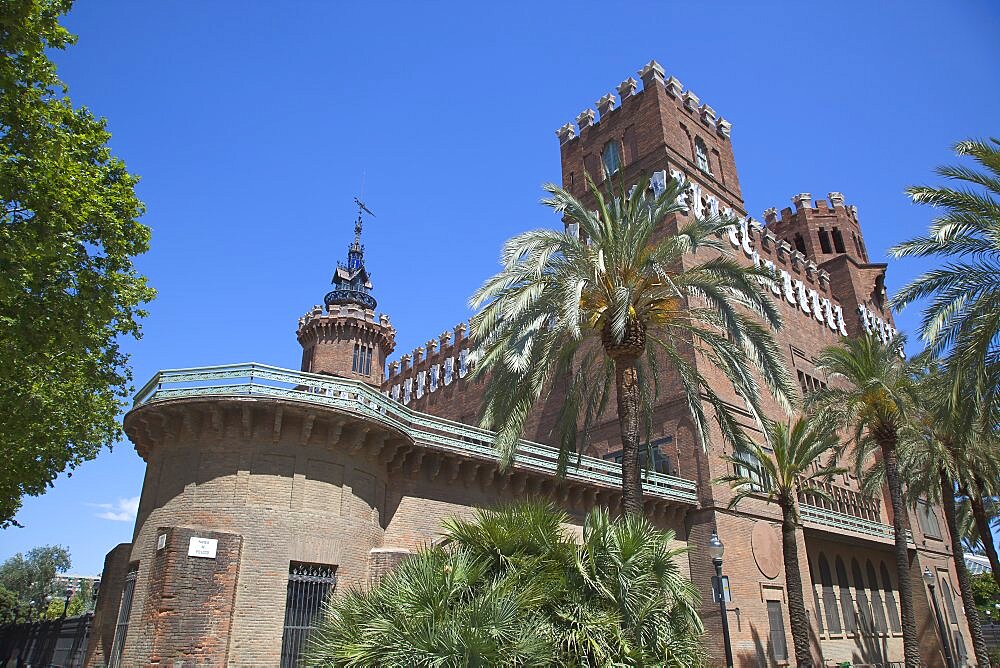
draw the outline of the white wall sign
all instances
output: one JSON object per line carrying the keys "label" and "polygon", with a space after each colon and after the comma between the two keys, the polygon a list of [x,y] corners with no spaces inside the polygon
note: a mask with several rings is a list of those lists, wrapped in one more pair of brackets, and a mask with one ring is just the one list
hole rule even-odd
{"label": "white wall sign", "polygon": [[215,559],[216,557],[218,540],[198,537],[190,537],[188,556]]}
{"label": "white wall sign", "polygon": [[166,544],[167,534],[159,534],[157,541],[157,550],[165,549]]}

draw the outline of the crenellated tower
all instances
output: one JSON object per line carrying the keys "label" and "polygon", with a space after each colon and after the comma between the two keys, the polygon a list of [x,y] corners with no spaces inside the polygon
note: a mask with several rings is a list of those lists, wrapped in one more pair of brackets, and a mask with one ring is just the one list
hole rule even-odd
{"label": "crenellated tower", "polygon": [[372,294],[371,277],[364,264],[364,247],[361,240],[364,213],[371,213],[360,200],[356,200],[358,208],[354,239],[348,250],[346,263],[339,263],[331,281],[334,287],[325,296],[323,306],[317,305],[298,320],[297,338],[303,349],[301,370],[357,379],[378,386],[383,382],[385,361],[395,347],[395,332],[387,314],[374,314],[378,303]]}

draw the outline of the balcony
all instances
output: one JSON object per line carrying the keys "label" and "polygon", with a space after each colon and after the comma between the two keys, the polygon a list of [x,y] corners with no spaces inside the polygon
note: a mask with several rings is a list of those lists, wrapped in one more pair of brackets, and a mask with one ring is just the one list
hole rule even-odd
{"label": "balcony", "polygon": [[[799,506],[800,518],[803,524],[811,524],[818,525],[825,530],[846,531],[877,539],[882,542],[892,543],[895,537],[893,526],[806,504],[800,502]],[[913,543],[911,533],[907,530],[907,541],[912,547]]]}
{"label": "balcony", "polygon": [[[134,408],[173,399],[216,397],[256,397],[287,400],[340,411],[378,423],[406,434],[416,445],[450,452],[463,456],[496,461],[498,457],[492,446],[493,436],[490,431],[413,410],[387,397],[371,386],[358,381],[285,369],[255,363],[160,371],[140,389],[134,400]],[[621,489],[620,467],[614,463],[586,456],[574,457],[566,464],[566,479]],[[691,505],[697,504],[696,484],[692,481],[647,470],[644,474],[643,491],[648,496]],[[559,472],[558,451],[550,446],[521,440],[513,466],[552,476]]]}

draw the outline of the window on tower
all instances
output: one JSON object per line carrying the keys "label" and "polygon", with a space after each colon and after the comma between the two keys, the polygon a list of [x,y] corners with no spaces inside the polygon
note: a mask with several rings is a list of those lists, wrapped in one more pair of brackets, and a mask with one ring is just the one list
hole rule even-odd
{"label": "window on tower", "polygon": [[806,254],[806,248],[802,234],[796,233],[794,240],[794,245],[796,249],[802,254]]}
{"label": "window on tower", "polygon": [[360,350],[361,348],[359,344],[355,344],[353,352],[352,372],[357,372],[359,368],[359,362]]}
{"label": "window on tower", "polygon": [[697,167],[703,171],[711,174],[707,148],[703,140],[699,136],[695,140],[695,154]]}
{"label": "window on tower", "polygon": [[602,151],[602,162],[605,178],[614,174],[621,168],[621,163],[620,148],[618,142],[613,140],[606,143]]}
{"label": "window on tower", "polygon": [[844,241],[842,234],[838,227],[832,228],[832,233],[834,245],[837,253],[842,253],[846,252]]}
{"label": "window on tower", "polygon": [[826,229],[821,227],[818,232],[819,239],[821,246],[823,254],[829,254],[833,252],[830,240],[829,235]]}

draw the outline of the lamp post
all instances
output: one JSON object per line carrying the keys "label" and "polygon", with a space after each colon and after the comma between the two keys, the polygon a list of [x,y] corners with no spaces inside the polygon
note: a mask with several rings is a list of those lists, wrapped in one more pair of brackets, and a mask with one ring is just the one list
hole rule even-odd
{"label": "lamp post", "polygon": [[71,598],[74,593],[74,589],[67,587],[64,592],[64,609],[62,613],[62,618],[66,617],[68,610],[68,605]]}
{"label": "lamp post", "polygon": [[708,553],[711,558],[715,568],[715,590],[719,603],[725,653],[726,667],[733,668],[733,659],[724,588],[723,587],[722,570],[724,546],[714,531],[708,543]]}
{"label": "lamp post", "polygon": [[935,586],[936,576],[930,569],[925,566],[922,575],[924,581],[929,588],[938,627],[942,642],[942,646],[945,657],[946,663],[949,668],[954,668],[954,663],[951,651],[951,647],[946,628],[943,621],[935,593]]}

